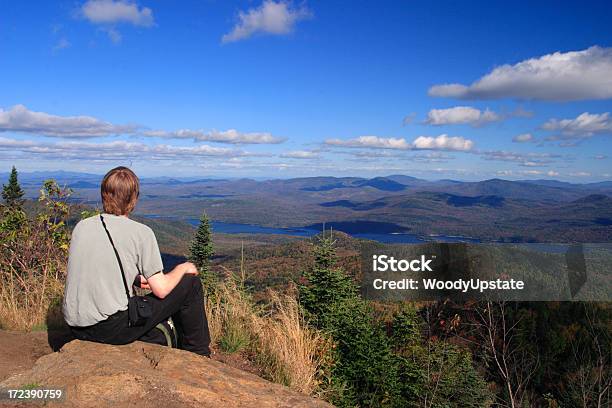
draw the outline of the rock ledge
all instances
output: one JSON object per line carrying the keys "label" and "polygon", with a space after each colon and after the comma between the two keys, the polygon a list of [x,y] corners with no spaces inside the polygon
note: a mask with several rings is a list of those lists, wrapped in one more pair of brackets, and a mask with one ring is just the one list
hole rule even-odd
{"label": "rock ledge", "polygon": [[74,340],[66,345],[58,352],[41,357],[30,371],[13,376],[0,383],[0,388],[18,388],[30,383],[42,388],[63,387],[66,393],[66,400],[56,405],[71,407],[190,407],[332,407],[328,403],[307,396],[219,362],[185,351],[139,342],[121,346],[115,346]]}

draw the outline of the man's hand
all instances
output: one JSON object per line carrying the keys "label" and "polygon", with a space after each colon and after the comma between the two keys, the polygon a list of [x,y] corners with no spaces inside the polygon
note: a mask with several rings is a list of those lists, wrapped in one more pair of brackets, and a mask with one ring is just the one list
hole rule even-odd
{"label": "man's hand", "polygon": [[139,275],[140,279],[140,288],[150,290],[150,288],[149,284],[147,280],[143,275]]}

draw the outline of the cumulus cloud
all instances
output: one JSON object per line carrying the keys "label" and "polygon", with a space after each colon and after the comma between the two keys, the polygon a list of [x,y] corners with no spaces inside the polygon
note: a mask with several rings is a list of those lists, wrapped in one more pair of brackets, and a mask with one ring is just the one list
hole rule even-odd
{"label": "cumulus cloud", "polygon": [[149,27],[154,25],[154,17],[151,9],[147,7],[140,7],[135,3],[128,1],[120,0],[116,1],[112,0],[89,0],[82,5],[81,10],[83,17],[95,24],[103,24],[110,25],[120,23],[126,23],[138,26]]}
{"label": "cumulus cloud", "polygon": [[558,134],[548,137],[547,140],[587,139],[596,134],[608,133],[612,133],[612,120],[608,112],[600,114],[593,114],[585,112],[573,119],[551,119],[541,126],[542,129],[553,132],[558,132]]}
{"label": "cumulus cloud", "polygon": [[463,124],[469,124],[473,126],[480,126],[488,123],[502,120],[502,117],[496,113],[488,109],[483,111],[469,106],[457,106],[446,109],[434,109],[430,110],[425,123],[436,126],[442,125]]}
{"label": "cumulus cloud", "polygon": [[421,136],[415,139],[412,143],[408,142],[403,138],[384,138],[376,136],[363,136],[353,139],[344,140],[340,139],[329,139],[325,141],[325,145],[336,147],[361,148],[407,150],[427,149],[428,150],[445,150],[468,151],[472,149],[474,144],[471,140],[460,137],[449,137],[446,133],[435,137],[425,136]]}
{"label": "cumulus cloud", "polygon": [[514,65],[503,65],[494,69],[489,73],[468,86],[460,84],[445,84],[432,86],[428,92],[430,96],[439,97],[447,97],[463,99],[490,99],[513,98],[531,100],[572,101],[576,100],[607,99],[612,98],[612,48],[605,48],[594,46],[581,51],[558,52],[522,61]]}
{"label": "cumulus cloud", "polygon": [[450,137],[445,134],[443,134],[436,137],[421,136],[414,140],[413,144],[416,149],[446,150],[463,151],[468,151],[472,149],[474,144],[471,140],[460,137]]}
{"label": "cumulus cloud", "polygon": [[59,116],[41,112],[31,111],[23,105],[16,105],[7,110],[0,109],[0,132],[5,132],[9,131],[42,135],[45,136],[69,138],[81,138],[107,136],[121,134],[133,133],[136,128],[132,125],[115,125],[90,116]]}
{"label": "cumulus cloud", "polygon": [[522,133],[524,134],[520,134],[513,137],[512,141],[516,143],[523,143],[534,142],[535,140],[534,136],[530,133]]}
{"label": "cumulus cloud", "polygon": [[219,131],[215,130],[207,132],[201,130],[182,129],[175,131],[170,131],[154,130],[141,132],[145,136],[176,139],[192,139],[195,141],[203,141],[232,144],[277,144],[285,142],[287,138],[276,137],[269,133],[265,132],[256,132],[246,133],[240,132],[235,129],[231,129],[224,131]]}
{"label": "cumulus cloud", "polygon": [[301,159],[315,159],[320,157],[319,152],[313,151],[303,150],[300,150],[296,151],[292,151],[286,152],[281,154],[280,157],[284,158]]}
{"label": "cumulus cloud", "polygon": [[102,31],[106,33],[111,41],[116,44],[122,42],[122,35],[116,27],[119,24],[128,24],[140,27],[152,27],[155,23],[152,10],[147,7],[141,7],[134,2],[126,0],[89,0],[83,4],[79,10],[81,16],[93,24],[98,25]]}
{"label": "cumulus cloud", "polygon": [[311,12],[305,7],[296,8],[292,7],[290,3],[283,1],[266,0],[258,7],[250,9],[246,11],[240,11],[238,15],[238,21],[231,31],[222,37],[222,42],[225,43],[237,41],[248,38],[257,33],[263,33],[275,35],[284,35],[292,32],[296,23],[301,20],[311,17]]}

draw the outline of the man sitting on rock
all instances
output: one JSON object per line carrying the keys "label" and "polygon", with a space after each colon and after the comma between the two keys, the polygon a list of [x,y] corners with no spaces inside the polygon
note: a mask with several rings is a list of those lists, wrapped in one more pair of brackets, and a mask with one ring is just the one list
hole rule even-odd
{"label": "man sitting on rock", "polygon": [[[134,172],[125,167],[117,167],[106,174],[101,185],[101,191],[104,213],[80,221],[74,229],[70,244],[68,268],[63,308],[64,318],[78,339],[111,344],[125,344],[138,340],[147,341],[155,326],[171,317],[178,331],[178,344],[180,348],[202,355],[209,356],[209,330],[204,308],[202,287],[196,267],[190,262],[179,264],[170,272],[164,274],[161,256],[154,233],[150,228],[129,218],[139,197],[139,181]],[[134,287],[124,282],[137,282],[141,288],[150,289],[152,293],[143,297],[148,311],[141,314],[150,316],[135,325],[128,315],[128,297],[134,296]]]}

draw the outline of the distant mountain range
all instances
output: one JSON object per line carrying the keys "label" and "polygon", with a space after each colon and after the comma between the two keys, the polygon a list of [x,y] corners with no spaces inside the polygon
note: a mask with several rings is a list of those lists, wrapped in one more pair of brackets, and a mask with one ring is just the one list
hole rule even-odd
{"label": "distant mountain range", "polygon": [[[387,177],[364,178],[356,177],[314,177],[266,180],[197,178],[185,179],[162,177],[141,179],[141,198],[136,211],[143,214],[190,218],[197,218],[204,210],[216,221],[251,224],[274,227],[295,227],[336,223],[340,226],[369,223],[394,224],[399,229],[422,235],[462,235],[486,240],[525,241],[557,241],[612,242],[612,182],[577,184],[551,180],[528,180],[514,181],[495,179],[472,182],[449,180],[428,181],[405,175],[392,175]],[[20,179],[30,197],[35,197],[43,180],[53,178],[75,190],[74,201],[100,207],[99,188],[101,175],[67,172],[37,172],[20,174]]]}
{"label": "distant mountain range", "polygon": [[[492,194],[522,197],[534,195],[536,190],[541,191],[541,187],[547,187],[546,194],[551,195],[558,193],[562,195],[568,191],[599,191],[612,192],[612,181],[608,181],[580,184],[547,179],[510,181],[501,179],[494,179],[472,182],[445,179],[433,181],[426,180],[404,175],[392,175],[384,177],[365,178],[357,177],[314,177],[283,179],[257,180],[249,179],[206,178],[190,177],[185,178],[167,177],[141,178],[141,184],[194,185],[210,182],[214,183],[227,182],[243,184],[250,183],[281,185],[296,187],[304,191],[327,191],[342,189],[370,187],[382,191],[395,192],[419,189],[439,189],[449,192],[454,188],[468,195],[485,195]],[[37,171],[26,173],[19,173],[20,182],[27,185],[40,183],[47,179],[54,179],[63,184],[76,188],[98,188],[103,175],[87,173],[64,171]],[[0,179],[8,179],[9,172],[0,173]]]}

